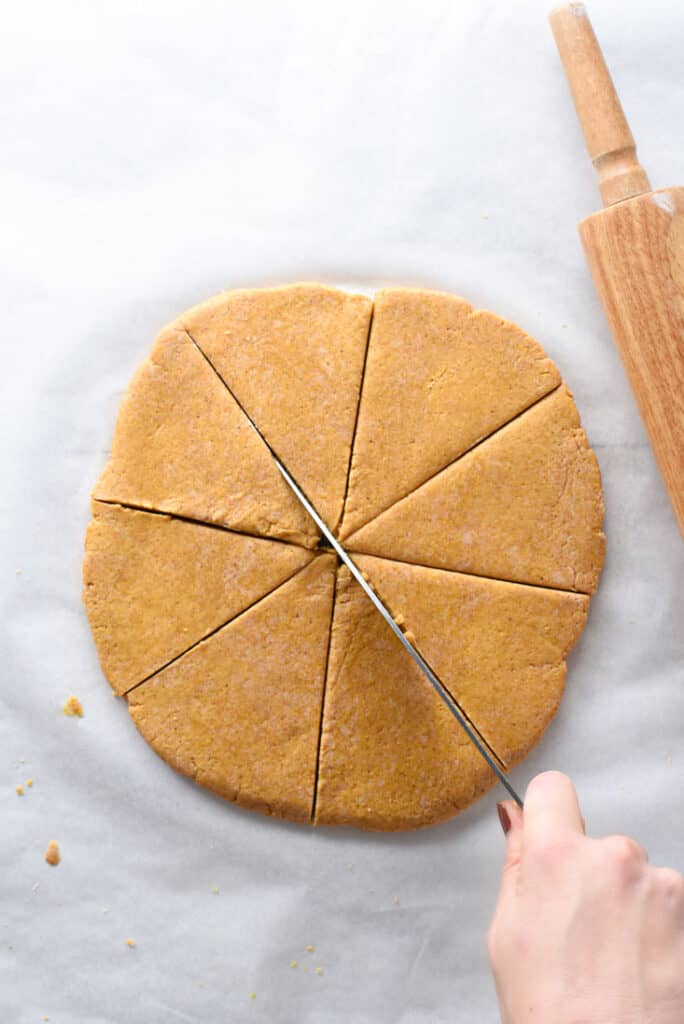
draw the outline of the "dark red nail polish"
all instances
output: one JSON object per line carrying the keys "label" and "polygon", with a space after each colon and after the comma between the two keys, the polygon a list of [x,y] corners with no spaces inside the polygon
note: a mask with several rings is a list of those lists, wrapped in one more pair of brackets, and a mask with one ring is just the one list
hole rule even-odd
{"label": "dark red nail polish", "polygon": [[497,811],[498,815],[504,835],[507,835],[511,827],[511,822],[510,817],[505,807],[502,803],[497,803]]}

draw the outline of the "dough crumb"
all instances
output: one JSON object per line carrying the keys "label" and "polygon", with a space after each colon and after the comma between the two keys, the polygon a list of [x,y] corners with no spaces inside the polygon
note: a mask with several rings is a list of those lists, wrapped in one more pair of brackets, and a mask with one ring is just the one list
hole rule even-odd
{"label": "dough crumb", "polygon": [[34,782],[33,778],[28,778],[30,779],[27,779],[25,784],[28,788],[32,787]]}
{"label": "dough crumb", "polygon": [[323,968],[319,966],[315,968],[315,973],[318,975],[322,975],[323,973]]}
{"label": "dough crumb", "polygon": [[410,630],[404,630],[404,634],[406,638],[409,643],[415,646],[415,640],[416,642],[415,634]]}
{"label": "dough crumb", "polygon": [[404,616],[400,613],[394,616],[394,620],[397,625],[401,627],[405,624],[405,620]]}
{"label": "dough crumb", "polygon": [[19,797],[24,795],[24,790],[23,788],[20,784],[16,786],[16,793]]}
{"label": "dough crumb", "polygon": [[50,840],[45,853],[45,861],[52,866],[57,866],[61,860],[61,856],[58,842],[55,840]]}
{"label": "dough crumb", "polygon": [[395,895],[393,898],[393,902],[396,906],[397,905],[399,904],[399,900],[398,896]]}
{"label": "dough crumb", "polygon": [[128,938],[124,941],[126,941],[126,945],[130,948],[135,948],[136,946],[136,942],[133,938]]}
{"label": "dough crumb", "polygon": [[305,948],[308,953],[311,953],[315,951],[315,947],[312,945],[307,945]]}
{"label": "dough crumb", "polygon": [[297,968],[298,966],[298,961],[296,960],[292,960],[290,963],[290,968]]}
{"label": "dough crumb", "polygon": [[212,894],[217,894],[219,893],[219,889],[216,885],[212,885],[210,890]]}
{"label": "dough crumb", "polygon": [[82,705],[79,699],[74,695],[71,694],[63,706],[63,710],[64,714],[70,717],[83,717],[84,714]]}
{"label": "dough crumb", "polygon": [[250,993],[250,999],[254,1000],[255,998],[256,1000],[256,991],[255,993],[254,991]]}

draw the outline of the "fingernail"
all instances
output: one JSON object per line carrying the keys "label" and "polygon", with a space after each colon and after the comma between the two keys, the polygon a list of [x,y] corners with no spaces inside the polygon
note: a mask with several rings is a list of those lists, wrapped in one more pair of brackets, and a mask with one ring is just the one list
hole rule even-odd
{"label": "fingernail", "polygon": [[511,827],[510,817],[503,803],[497,803],[497,812],[504,835],[507,835]]}

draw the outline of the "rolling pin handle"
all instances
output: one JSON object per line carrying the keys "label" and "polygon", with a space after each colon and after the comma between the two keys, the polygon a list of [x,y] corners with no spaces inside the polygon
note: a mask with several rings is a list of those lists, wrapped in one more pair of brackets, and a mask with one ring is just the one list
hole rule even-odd
{"label": "rolling pin handle", "polygon": [[647,175],[636,156],[636,146],[613,83],[584,5],[575,1],[556,9],[550,14],[549,19],[583,132],[587,149],[598,175],[600,190],[604,206],[611,206],[621,201],[649,191],[651,187]]}

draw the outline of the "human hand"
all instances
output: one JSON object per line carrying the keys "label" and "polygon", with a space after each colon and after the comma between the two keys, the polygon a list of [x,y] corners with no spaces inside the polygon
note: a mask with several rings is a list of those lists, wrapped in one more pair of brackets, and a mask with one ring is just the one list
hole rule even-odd
{"label": "human hand", "polygon": [[546,772],[531,780],[522,812],[512,800],[499,805],[502,825],[507,833],[506,857],[498,903],[488,936],[488,949],[504,1024],[681,1024],[684,1020],[684,877],[674,870],[649,866],[645,850],[625,835],[596,839],[587,838],[573,783],[559,772]]}

